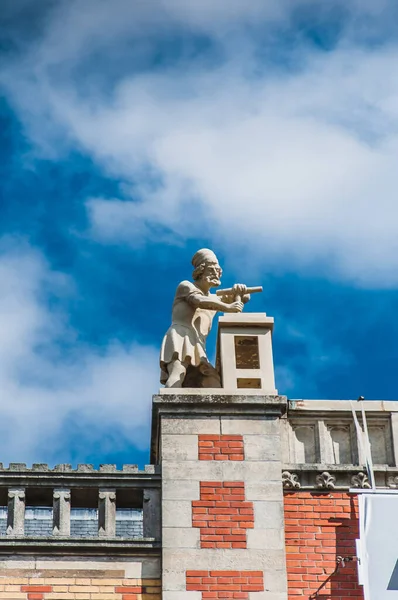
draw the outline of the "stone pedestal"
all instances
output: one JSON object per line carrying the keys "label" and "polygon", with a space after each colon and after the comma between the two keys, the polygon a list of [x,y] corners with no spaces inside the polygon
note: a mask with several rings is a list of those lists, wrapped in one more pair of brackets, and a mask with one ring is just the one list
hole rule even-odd
{"label": "stone pedestal", "polygon": [[268,396],[254,390],[247,395],[237,392],[224,394],[222,390],[162,390],[153,400],[152,461],[162,465],[163,600],[201,600],[203,592],[218,591],[221,596],[232,589],[248,600],[287,600],[283,512],[283,498],[281,476],[280,418],[286,409],[287,399],[281,396]]}
{"label": "stone pedestal", "polygon": [[274,321],[273,317],[269,317],[264,313],[244,313],[240,314],[229,314],[219,317],[218,326],[217,357],[217,366],[221,376],[222,387],[227,390],[261,389],[264,394],[276,395],[272,346],[272,332]]}

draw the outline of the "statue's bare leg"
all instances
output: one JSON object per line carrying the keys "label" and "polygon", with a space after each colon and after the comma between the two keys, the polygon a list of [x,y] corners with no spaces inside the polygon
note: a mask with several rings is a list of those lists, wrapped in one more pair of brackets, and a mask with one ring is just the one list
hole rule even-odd
{"label": "statue's bare leg", "polygon": [[186,371],[186,366],[179,360],[174,360],[167,365],[167,370],[169,374],[168,380],[165,385],[166,388],[181,387],[185,377]]}

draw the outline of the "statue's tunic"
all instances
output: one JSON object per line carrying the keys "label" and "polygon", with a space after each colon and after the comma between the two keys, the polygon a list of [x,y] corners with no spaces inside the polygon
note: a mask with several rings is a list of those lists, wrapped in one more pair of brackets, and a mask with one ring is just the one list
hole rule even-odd
{"label": "statue's tunic", "polygon": [[161,375],[161,383],[165,384],[168,378],[167,365],[177,359],[186,364],[197,366],[202,362],[208,362],[205,348],[206,340],[211,328],[213,318],[217,311],[208,309],[196,308],[192,302],[195,297],[208,297],[193,283],[189,281],[182,281],[177,288],[172,309],[172,323],[163,340],[160,357]]}

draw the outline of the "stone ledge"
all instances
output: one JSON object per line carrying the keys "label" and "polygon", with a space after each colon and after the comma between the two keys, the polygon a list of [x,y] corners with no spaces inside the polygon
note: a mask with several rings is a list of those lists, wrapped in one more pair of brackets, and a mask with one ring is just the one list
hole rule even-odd
{"label": "stone ledge", "polygon": [[42,554],[48,552],[52,555],[60,554],[67,555],[92,554],[109,555],[109,553],[116,554],[133,555],[158,554],[160,551],[161,543],[153,538],[130,539],[112,538],[107,539],[89,538],[69,538],[40,537],[29,537],[20,537],[6,538],[0,537],[0,555],[4,555],[16,553],[21,554]]}
{"label": "stone ledge", "polygon": [[[342,412],[352,414],[350,400],[345,399],[337,400],[315,399],[289,399],[288,404],[288,412],[297,414],[301,412],[310,413],[315,413],[318,418],[324,413],[337,413]],[[377,413],[387,415],[392,412],[398,412],[398,401],[368,400],[364,400],[363,405],[366,413]],[[361,408],[361,404],[356,400],[352,400],[354,408],[358,413]]]}
{"label": "stone ledge", "polygon": [[252,410],[257,415],[270,413],[281,415],[285,413],[287,409],[287,396],[268,394],[262,390],[239,390],[230,391],[222,389],[206,389],[182,388],[178,390],[173,389],[163,390],[157,395],[153,395],[153,413],[157,413],[164,408],[163,412],[167,412],[170,407],[173,411],[180,412],[179,407],[183,411],[189,408],[191,414],[208,414],[209,409],[215,414],[225,413],[225,407],[228,406],[228,413],[235,414],[233,413],[241,414],[241,410],[248,416]]}
{"label": "stone ledge", "polygon": [[10,463],[8,468],[4,466],[0,462],[0,472],[32,472],[71,473],[75,474],[80,473],[91,473],[95,474],[106,473],[106,474],[113,473],[119,474],[123,473],[144,475],[149,474],[156,474],[160,472],[158,465],[145,465],[144,470],[139,470],[137,465],[129,464],[122,465],[122,469],[117,469],[116,465],[112,464],[101,464],[97,470],[92,464],[78,464],[76,469],[73,469],[71,464],[59,464],[51,468],[45,463],[34,463],[31,468],[26,466],[26,463]]}

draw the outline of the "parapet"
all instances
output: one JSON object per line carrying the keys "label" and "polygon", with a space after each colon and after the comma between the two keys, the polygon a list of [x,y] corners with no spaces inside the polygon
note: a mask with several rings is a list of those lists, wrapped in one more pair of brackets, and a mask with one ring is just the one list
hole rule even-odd
{"label": "parapet", "polygon": [[160,545],[160,490],[161,484],[160,467],[150,464],[140,471],[137,465],[125,465],[119,470],[113,464],[103,464],[96,470],[92,464],[79,464],[75,470],[70,464],[61,464],[50,468],[46,463],[33,464],[30,469],[23,463],[12,463],[6,468],[0,462],[0,554],[6,554],[12,551],[24,552],[79,553],[83,551],[98,554],[117,553],[130,554],[155,551]]}
{"label": "parapet", "polygon": [[[282,437],[283,481],[285,490],[304,489],[326,490],[335,489],[370,489],[370,484],[364,466],[365,460],[358,442],[352,413],[351,402],[347,400],[315,400],[293,399],[288,401],[288,410],[285,418],[281,419]],[[398,402],[373,400],[364,402],[367,419],[376,484],[380,488],[398,489]],[[360,408],[357,402],[352,401],[354,407],[358,412]],[[361,423],[361,413],[357,412],[359,422]]]}

